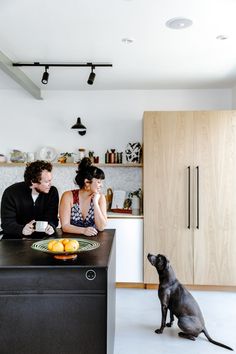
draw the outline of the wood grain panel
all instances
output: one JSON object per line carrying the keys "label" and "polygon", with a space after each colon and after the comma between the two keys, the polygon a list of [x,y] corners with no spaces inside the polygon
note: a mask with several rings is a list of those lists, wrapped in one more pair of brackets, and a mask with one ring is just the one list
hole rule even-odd
{"label": "wood grain panel", "polygon": [[161,253],[166,255],[170,260],[174,268],[179,279],[184,283],[193,283],[193,234],[192,230],[187,228],[188,216],[188,171],[187,167],[193,165],[193,112],[144,112],[144,135],[143,139],[144,143],[144,283],[155,283],[157,280],[157,275],[155,269],[151,266],[146,257],[148,253]]}
{"label": "wood grain panel", "polygon": [[199,196],[200,224],[199,229],[194,229],[194,284],[221,285],[236,285],[236,175],[236,111],[218,111],[216,112],[194,112],[194,146],[195,166],[199,165],[199,186],[200,192]]}

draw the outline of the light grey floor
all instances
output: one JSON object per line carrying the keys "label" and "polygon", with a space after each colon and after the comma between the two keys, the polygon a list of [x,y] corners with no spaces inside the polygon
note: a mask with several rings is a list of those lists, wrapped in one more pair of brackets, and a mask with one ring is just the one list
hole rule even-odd
{"label": "light grey floor", "polygon": [[[166,328],[162,334],[157,334],[153,331],[160,326],[160,320],[161,316],[160,309],[160,305],[156,290],[130,289],[117,289],[116,298],[116,326],[115,347],[114,354],[176,354],[180,353],[197,354],[214,354],[229,353],[231,351],[211,344],[202,333],[194,342],[178,337],[179,328],[175,322],[172,328]],[[236,351],[236,292],[194,291],[190,291],[199,304],[204,316],[207,329],[212,338],[231,347]]]}

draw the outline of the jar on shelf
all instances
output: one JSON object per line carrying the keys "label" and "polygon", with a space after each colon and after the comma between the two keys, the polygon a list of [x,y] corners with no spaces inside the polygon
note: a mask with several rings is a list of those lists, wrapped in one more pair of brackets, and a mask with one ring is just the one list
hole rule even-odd
{"label": "jar on shelf", "polygon": [[107,149],[107,152],[105,154],[105,163],[109,163],[109,152]]}
{"label": "jar on shelf", "polygon": [[86,149],[82,148],[79,148],[78,151],[78,162],[79,162],[85,157],[85,153]]}
{"label": "jar on shelf", "polygon": [[123,152],[117,152],[117,163],[122,164],[123,158]]}

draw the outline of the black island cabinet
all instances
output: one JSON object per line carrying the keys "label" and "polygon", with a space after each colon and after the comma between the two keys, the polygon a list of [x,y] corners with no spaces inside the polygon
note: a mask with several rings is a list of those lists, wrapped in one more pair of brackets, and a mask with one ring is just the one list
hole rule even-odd
{"label": "black island cabinet", "polygon": [[[91,251],[79,253],[75,260],[58,260],[49,254],[33,250],[30,245],[36,240],[0,240],[0,354],[113,354],[115,329],[115,230],[105,230],[92,239],[100,242],[100,247]],[[87,236],[63,234],[62,237],[76,237],[85,238]]]}

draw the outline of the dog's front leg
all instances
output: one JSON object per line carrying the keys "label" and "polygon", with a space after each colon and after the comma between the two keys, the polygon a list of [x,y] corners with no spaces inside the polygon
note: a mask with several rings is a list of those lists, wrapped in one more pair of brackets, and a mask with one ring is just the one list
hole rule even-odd
{"label": "dog's front leg", "polygon": [[166,321],[167,313],[169,305],[170,295],[170,290],[168,289],[164,286],[160,286],[158,290],[158,296],[160,300],[161,306],[162,317],[161,322],[161,326],[160,328],[155,330],[156,333],[162,333],[166,325]]}
{"label": "dog's front leg", "polygon": [[166,323],[167,328],[168,327],[172,327],[172,325],[174,321],[174,317],[173,313],[169,308],[170,314],[170,322]]}
{"label": "dog's front leg", "polygon": [[161,308],[162,316],[161,326],[160,328],[155,330],[155,333],[161,334],[163,331],[166,325],[166,321],[167,313],[168,308],[166,304],[161,304]]}

